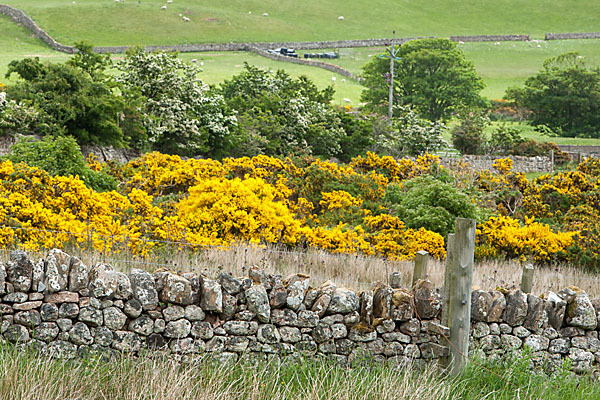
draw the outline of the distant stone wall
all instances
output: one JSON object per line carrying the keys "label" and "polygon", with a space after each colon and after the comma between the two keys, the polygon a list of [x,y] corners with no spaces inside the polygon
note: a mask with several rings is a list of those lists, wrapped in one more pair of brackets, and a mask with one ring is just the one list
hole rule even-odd
{"label": "distant stone wall", "polygon": [[535,157],[511,156],[491,156],[465,155],[461,158],[452,158],[440,157],[441,164],[445,166],[451,166],[456,165],[461,161],[469,164],[472,169],[480,171],[483,170],[493,170],[492,164],[496,159],[509,158],[513,161],[513,170],[516,172],[522,172],[526,173],[533,172],[554,172],[552,160],[550,157],[541,156]]}
{"label": "distant stone wall", "polygon": [[0,4],[0,13],[9,16],[16,22],[24,26],[34,33],[35,36],[46,43],[55,50],[67,53],[73,54],[77,51],[74,47],[61,44],[56,41],[42,29],[26,14],[20,10],[7,5]]}
{"label": "distant stone wall", "polygon": [[511,35],[481,35],[459,36],[451,36],[450,40],[457,42],[487,42],[494,41],[492,42],[503,41],[530,41],[530,35],[519,35],[513,34]]}
{"label": "distant stone wall", "polygon": [[600,145],[558,145],[559,149],[562,151],[570,153],[580,153],[583,155],[600,155]]}
{"label": "distant stone wall", "polygon": [[270,59],[304,65],[318,67],[329,71],[335,73],[339,74],[355,81],[360,81],[360,77],[345,69],[337,65],[318,61],[299,58],[288,57],[283,55],[270,53],[263,49],[259,48],[250,48],[249,50],[255,53]]}
{"label": "distant stone wall", "polygon": [[[78,258],[54,248],[41,260],[30,259],[24,251],[14,251],[6,264],[0,263],[0,340],[27,345],[46,355],[66,359],[89,354],[101,355],[134,354],[145,349],[166,351],[188,359],[209,354],[222,360],[261,359],[271,355],[298,355],[326,357],[346,365],[365,358],[396,365],[431,362],[447,355],[449,330],[439,322],[443,306],[440,294],[428,280],[420,280],[412,289],[394,288],[379,283],[374,289],[361,292],[339,287],[329,281],[318,286],[307,275],[295,274],[284,279],[280,276],[267,274],[255,267],[250,268],[247,277],[234,277],[223,271],[216,277],[200,274],[163,271],[152,274],[135,268],[128,274],[114,270],[110,265],[100,263],[89,268]],[[597,368],[600,357],[600,342],[598,334],[600,299],[592,300],[583,292],[576,289],[565,289],[556,294],[548,291],[543,298],[517,291],[476,291],[472,293],[471,351],[494,357],[528,348],[533,352],[535,362],[558,365],[568,357],[578,373]]]}
{"label": "distant stone wall", "polygon": [[545,33],[545,40],[555,40],[576,39],[600,39],[600,32],[590,32],[588,33]]}

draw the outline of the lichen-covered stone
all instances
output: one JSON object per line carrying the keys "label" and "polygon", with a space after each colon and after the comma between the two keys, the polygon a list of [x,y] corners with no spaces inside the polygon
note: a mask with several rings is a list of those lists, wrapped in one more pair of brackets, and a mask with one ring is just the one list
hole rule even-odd
{"label": "lichen-covered stone", "polygon": [[254,285],[249,288],[245,290],[247,305],[249,310],[255,313],[259,321],[265,323],[269,323],[271,316],[271,310],[268,296],[264,286],[260,285]]}
{"label": "lichen-covered stone", "polygon": [[13,293],[9,293],[3,297],[3,301],[9,303],[23,303],[27,301],[28,297],[27,293],[19,292],[11,292]]}
{"label": "lichen-covered stone", "polygon": [[297,311],[303,303],[306,291],[307,291],[310,281],[309,276],[302,274],[295,274],[290,276],[286,279],[288,292],[286,301],[287,307],[293,310]]}
{"label": "lichen-covered stone", "polygon": [[6,292],[6,281],[7,275],[6,268],[2,262],[0,262],[0,295],[4,295]]}
{"label": "lichen-covered stone", "polygon": [[400,332],[410,336],[416,336],[420,331],[421,325],[419,320],[415,318],[411,319],[411,320],[401,323],[399,327]]}
{"label": "lichen-covered stone", "polygon": [[565,354],[569,353],[570,345],[570,340],[565,338],[557,338],[552,340],[551,339],[549,346],[548,351],[553,354],[558,354],[556,353]]}
{"label": "lichen-covered stone", "polygon": [[478,339],[488,335],[490,334],[490,330],[489,325],[483,322],[476,322],[473,326],[472,324],[471,334],[474,338]]}
{"label": "lichen-covered stone", "polygon": [[134,298],[139,301],[143,310],[153,310],[158,304],[159,299],[154,279],[151,274],[146,271],[138,269],[133,269],[129,275]]}
{"label": "lichen-covered stone", "polygon": [[301,334],[300,329],[296,327],[286,326],[281,326],[279,329],[279,333],[282,341],[285,342],[291,343],[295,343],[301,340]]}
{"label": "lichen-covered stone", "polygon": [[188,305],[193,303],[192,289],[190,281],[183,277],[172,273],[166,273],[164,280],[164,286],[159,296],[160,300],[164,302],[182,305]]}
{"label": "lichen-covered stone", "polygon": [[115,293],[114,298],[118,300],[127,300],[133,297],[133,292],[131,283],[129,278],[125,273],[115,271],[114,274],[116,278],[117,287]]}
{"label": "lichen-covered stone", "polygon": [[214,336],[214,337],[206,342],[206,351],[209,352],[220,352],[224,350],[225,346],[226,343],[228,339],[226,337],[220,336]]}
{"label": "lichen-covered stone", "polygon": [[92,296],[101,299],[111,299],[116,293],[118,286],[118,277],[113,267],[107,264],[102,264],[100,263],[93,266],[90,272],[89,277],[88,289],[89,289]]}
{"label": "lichen-covered stone", "polygon": [[113,341],[111,347],[119,351],[124,352],[136,352],[140,350],[142,345],[141,339],[135,333],[126,331],[117,331],[113,333]]}
{"label": "lichen-covered stone", "polygon": [[229,273],[221,272],[218,277],[217,281],[221,286],[223,290],[231,295],[235,295],[241,292],[242,288],[241,281],[233,277]]}
{"label": "lichen-covered stone", "polygon": [[332,339],[333,337],[333,333],[330,326],[322,324],[319,324],[314,328],[312,332],[312,336],[316,343],[323,343]]}
{"label": "lichen-covered stone", "polygon": [[[39,259],[36,263],[33,264],[32,277],[32,281],[31,290],[35,292],[41,293],[46,291],[45,280],[45,262],[43,259]],[[1,271],[0,274],[1,276]]]}
{"label": "lichen-covered stone", "polygon": [[75,344],[62,340],[58,340],[50,343],[48,345],[45,349],[46,354],[47,354],[51,357],[64,360],[72,359],[77,356],[77,347]]}
{"label": "lichen-covered stone", "polygon": [[543,330],[547,326],[548,322],[548,315],[546,309],[546,305],[544,300],[532,294],[528,294],[527,303],[528,301],[528,310],[527,315],[523,323],[523,326],[530,330],[535,331]]}
{"label": "lichen-covered stone", "polygon": [[221,286],[217,281],[203,277],[201,283],[201,296],[200,305],[203,310],[207,311],[211,311],[219,313],[223,312],[223,295],[222,291]]}
{"label": "lichen-covered stone", "polygon": [[521,291],[516,289],[509,292],[506,296],[506,306],[504,310],[503,317],[502,319],[508,324],[512,326],[522,325],[527,315],[528,310],[527,295]]}
{"label": "lichen-covered stone", "polygon": [[79,307],[77,303],[62,303],[59,308],[58,318],[75,318],[78,316],[79,312]]}
{"label": "lichen-covered stone", "polygon": [[523,345],[529,347],[532,352],[544,351],[548,350],[549,345],[550,341],[549,339],[541,335],[536,335],[534,334],[529,336],[524,340]]}
{"label": "lichen-covered stone", "polygon": [[214,336],[214,332],[212,326],[209,322],[200,321],[193,323],[190,332],[191,336],[198,339],[209,340]]}
{"label": "lichen-covered stone", "polygon": [[73,326],[69,333],[69,340],[73,343],[77,345],[88,345],[93,342],[93,338],[89,329],[87,325],[81,322],[76,322]]}
{"label": "lichen-covered stone", "polygon": [[192,299],[192,304],[199,304],[201,296],[202,277],[199,276],[195,273],[187,272],[180,275],[189,281],[191,286],[192,291],[191,295]]}
{"label": "lichen-covered stone", "polygon": [[567,302],[566,315],[566,322],[568,325],[581,328],[585,330],[594,330],[597,325],[597,319],[595,309],[586,293],[580,290],[576,295],[569,298]]}
{"label": "lichen-covered stone", "polygon": [[228,334],[239,336],[254,335],[256,334],[259,327],[257,321],[228,321],[222,326]]}
{"label": "lichen-covered stone", "polygon": [[168,338],[177,338],[177,339],[185,337],[189,335],[191,331],[191,326],[192,326],[190,322],[184,319],[180,319],[180,320],[168,322],[164,332],[164,336]]}
{"label": "lichen-covered stone", "polygon": [[56,338],[60,331],[60,330],[55,322],[42,322],[33,332],[33,337],[36,339],[47,343],[50,342]]}
{"label": "lichen-covered stone", "polygon": [[89,273],[88,267],[78,258],[72,256],[71,258],[69,271],[68,274],[68,290],[72,292],[76,292],[83,289],[87,288],[89,283],[88,275]]}
{"label": "lichen-covered stone", "polygon": [[490,291],[491,299],[491,303],[488,309],[486,322],[501,322],[504,311],[506,307],[506,298],[502,292],[498,291]]}
{"label": "lichen-covered stone", "polygon": [[373,324],[373,291],[365,291],[360,294],[360,321],[365,324],[369,326]]}
{"label": "lichen-covered stone", "polygon": [[555,329],[558,330],[562,327],[566,310],[567,303],[559,296],[550,290],[545,297],[545,307],[548,318],[548,324]]}
{"label": "lichen-covered stone", "polygon": [[513,335],[506,334],[502,334],[501,337],[502,348],[504,349],[508,352],[516,350],[521,348],[522,344],[522,343],[521,339]]}
{"label": "lichen-covered stone", "polygon": [[140,301],[134,298],[129,300],[125,302],[123,309],[123,312],[130,318],[136,318],[140,316],[142,312],[142,306]]}
{"label": "lichen-covered stone", "polygon": [[87,324],[94,327],[101,326],[103,323],[103,315],[102,311],[89,306],[87,307],[83,307],[81,308],[78,316],[78,320]]}
{"label": "lichen-covered stone", "polygon": [[45,279],[44,283],[46,293],[56,293],[67,289],[68,281],[68,274],[71,260],[71,256],[64,252],[58,249],[53,249],[48,254],[45,265]]}
{"label": "lichen-covered stone", "polygon": [[33,273],[33,264],[26,254],[26,253],[20,250],[15,250],[10,255],[10,260],[6,264],[6,269],[8,281],[13,285],[15,291],[20,292],[27,292],[31,288]]}
{"label": "lichen-covered stone", "polygon": [[343,288],[338,288],[334,292],[327,310],[327,314],[346,314],[350,313],[354,311],[358,312],[360,307],[360,303],[359,296],[353,291],[349,289]]}
{"label": "lichen-covered stone", "polygon": [[177,305],[173,305],[166,308],[162,311],[162,314],[166,322],[168,322],[178,320],[184,317],[185,315],[185,309],[182,307]]}
{"label": "lichen-covered stone", "polygon": [[130,322],[128,328],[129,330],[141,335],[147,336],[153,333],[154,329],[154,323],[150,317],[143,315],[135,319]]}
{"label": "lichen-covered stone", "polygon": [[491,306],[492,302],[492,295],[488,291],[480,290],[473,290],[471,297],[471,318],[472,322],[480,322],[487,321],[489,310]]}
{"label": "lichen-covered stone", "polygon": [[3,335],[5,339],[12,343],[23,343],[28,342],[30,338],[28,330],[23,325],[17,324],[12,324],[4,331]]}
{"label": "lichen-covered stone", "polygon": [[41,322],[41,318],[40,313],[36,310],[31,310],[27,311],[18,312],[14,314],[14,323],[19,324],[29,327],[37,327]]}
{"label": "lichen-covered stone", "polygon": [[56,320],[56,323],[57,325],[61,331],[62,332],[67,332],[71,329],[73,325],[73,321],[70,319],[64,318],[60,318]]}
{"label": "lichen-covered stone", "polygon": [[281,342],[281,336],[278,330],[274,325],[270,324],[259,325],[257,333],[257,338],[259,342],[271,344]]}
{"label": "lichen-covered stone", "polygon": [[45,303],[41,305],[40,310],[40,314],[42,321],[56,321],[58,318],[58,308],[55,304],[49,303]]}
{"label": "lichen-covered stone", "polygon": [[112,330],[122,330],[127,320],[127,316],[119,309],[113,306],[107,308],[103,310],[103,317],[105,326]]}
{"label": "lichen-covered stone", "polygon": [[420,319],[431,319],[436,317],[439,313],[441,309],[441,296],[434,289],[430,280],[418,280],[413,289],[415,306],[415,312]]}
{"label": "lichen-covered stone", "polygon": [[184,317],[191,322],[200,321],[204,320],[206,316],[203,310],[199,306],[195,305],[189,305],[185,307],[184,312]]}
{"label": "lichen-covered stone", "polygon": [[445,346],[432,342],[426,342],[419,346],[421,353],[422,358],[429,360],[432,359],[438,359],[446,356],[449,354],[449,350],[447,346]]}

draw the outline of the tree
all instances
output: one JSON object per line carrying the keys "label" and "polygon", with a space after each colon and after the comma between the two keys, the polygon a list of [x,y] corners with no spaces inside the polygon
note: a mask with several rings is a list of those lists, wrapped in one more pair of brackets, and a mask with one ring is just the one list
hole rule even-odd
{"label": "tree", "polygon": [[543,67],[537,74],[527,79],[523,88],[511,88],[507,90],[505,97],[514,100],[518,106],[525,107],[532,111],[529,118],[532,125],[542,128],[547,127],[559,136],[572,137],[579,136],[600,138],[600,68],[588,68],[576,51],[548,59],[544,62]]}
{"label": "tree", "polygon": [[[350,139],[353,134],[344,131],[343,124],[351,127],[349,123],[340,121],[340,114],[328,103],[332,100],[333,90],[330,86],[320,91],[314,83],[304,76],[294,79],[282,70],[272,73],[246,64],[244,71],[221,84],[221,90],[228,105],[238,113],[239,128],[237,134],[239,156],[243,155],[252,156],[260,153],[270,155],[288,155],[294,153],[305,153],[329,157],[341,154],[343,141]],[[344,145],[351,144],[345,141]]]}
{"label": "tree", "polygon": [[[449,39],[436,38],[413,40],[401,45],[398,54],[400,58],[395,64],[394,104],[409,105],[423,117],[432,121],[449,118],[454,111],[464,108],[485,106],[485,101],[479,94],[484,85],[471,62],[466,59],[463,52]],[[365,102],[370,109],[380,112],[387,107],[388,91],[389,59],[376,57],[364,66],[362,75],[365,88],[360,99]]]}
{"label": "tree", "polygon": [[[17,84],[8,87],[7,92],[9,98],[19,104],[30,108],[30,115],[37,111],[36,121],[43,121],[42,125],[36,123],[36,128],[29,132],[18,132],[27,134],[38,133],[66,134],[74,137],[79,144],[88,144],[111,145],[118,147],[126,146],[131,136],[144,134],[140,131],[130,132],[123,132],[123,123],[128,106],[105,80],[97,80],[101,71],[89,64],[95,71],[94,75],[72,63],[62,64],[42,64],[39,59],[26,58],[10,62],[6,77],[16,72],[22,79]],[[12,109],[16,113],[18,108],[13,105]],[[43,125],[45,129],[37,129]]]}
{"label": "tree", "polygon": [[223,97],[213,91],[198,78],[199,69],[178,59],[176,53],[156,52],[147,54],[143,49],[137,48],[127,53],[125,59],[116,66],[121,73],[116,80],[121,83],[124,96],[128,99],[138,99],[140,95],[144,99],[138,106],[143,118],[143,124],[147,131],[151,148],[161,151],[189,156],[199,155],[220,156],[230,147],[231,129],[236,125],[236,119],[225,105]]}
{"label": "tree", "polygon": [[399,157],[407,155],[412,156],[420,155],[428,152],[433,153],[449,146],[442,138],[442,131],[446,128],[441,122],[434,122],[420,118],[415,112],[406,107],[396,107],[395,111],[401,114],[392,119],[392,127],[377,138],[377,143],[374,150],[380,153],[391,155],[395,157]]}

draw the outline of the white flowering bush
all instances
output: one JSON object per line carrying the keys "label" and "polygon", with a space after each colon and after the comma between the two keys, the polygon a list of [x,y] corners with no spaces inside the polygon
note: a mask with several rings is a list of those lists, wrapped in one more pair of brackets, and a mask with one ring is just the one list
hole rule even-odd
{"label": "white flowering bush", "polygon": [[223,97],[211,91],[198,77],[199,69],[178,59],[176,53],[167,53],[163,52],[147,53],[140,49],[136,49],[128,54],[117,66],[121,74],[117,79],[122,85],[124,95],[134,98],[141,95],[144,100],[139,106],[143,124],[147,132],[149,142],[152,148],[157,150],[187,155],[212,154],[226,146],[230,134],[230,130],[236,123],[236,117],[231,113],[227,113]]}

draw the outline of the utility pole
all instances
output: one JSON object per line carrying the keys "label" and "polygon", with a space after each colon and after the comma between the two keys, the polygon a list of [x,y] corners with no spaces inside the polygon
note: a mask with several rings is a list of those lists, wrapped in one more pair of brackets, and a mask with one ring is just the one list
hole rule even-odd
{"label": "utility pole", "polygon": [[399,60],[401,59],[396,56],[399,50],[400,49],[395,49],[395,31],[393,31],[393,36],[391,42],[391,48],[387,50],[389,56],[380,55],[379,58],[390,58],[390,82],[388,104],[388,117],[391,125],[393,113],[393,106],[394,84],[394,63],[396,59]]}

